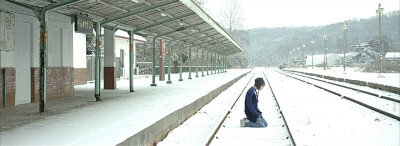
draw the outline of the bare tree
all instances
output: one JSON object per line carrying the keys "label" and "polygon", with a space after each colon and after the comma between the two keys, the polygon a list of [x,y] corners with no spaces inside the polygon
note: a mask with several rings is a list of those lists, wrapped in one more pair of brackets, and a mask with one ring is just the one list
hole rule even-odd
{"label": "bare tree", "polygon": [[239,29],[243,29],[243,12],[242,10],[240,1],[236,0],[224,0],[226,1],[221,7],[221,14],[223,27],[227,28],[229,33],[232,34],[234,30]]}
{"label": "bare tree", "polygon": [[[243,12],[241,7],[241,4],[239,0],[225,0],[225,1],[221,6],[220,13],[222,21],[222,25],[235,40],[239,42],[240,45],[248,44],[247,35],[247,30],[243,30]],[[241,52],[234,55],[230,63],[233,68],[237,67],[246,68],[248,65],[248,60],[245,52]]]}

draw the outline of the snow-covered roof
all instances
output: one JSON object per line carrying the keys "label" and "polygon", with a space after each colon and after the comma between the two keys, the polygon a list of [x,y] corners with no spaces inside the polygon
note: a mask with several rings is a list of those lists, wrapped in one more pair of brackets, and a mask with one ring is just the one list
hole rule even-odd
{"label": "snow-covered roof", "polygon": [[385,56],[385,58],[400,58],[400,52],[387,52]]}
{"label": "snow-covered roof", "polygon": [[[324,58],[324,54],[319,54],[321,55],[313,55],[313,59],[312,60],[312,56],[308,55],[306,59],[306,65],[311,65],[313,61],[314,66],[315,65],[319,64],[323,64]],[[343,55],[344,54],[337,54],[333,53],[331,54],[327,54],[328,60],[328,65],[331,64],[336,63],[334,62],[340,61]]]}

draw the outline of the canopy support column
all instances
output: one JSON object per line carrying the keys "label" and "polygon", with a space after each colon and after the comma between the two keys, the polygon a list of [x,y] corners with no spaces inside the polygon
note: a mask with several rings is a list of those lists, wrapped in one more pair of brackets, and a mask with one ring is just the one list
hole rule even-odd
{"label": "canopy support column", "polygon": [[133,31],[129,31],[128,33],[129,35],[129,78],[130,88],[130,92],[134,92],[134,63],[134,35]]}
{"label": "canopy support column", "polygon": [[194,77],[198,78],[199,77],[198,74],[198,62],[199,64],[198,60],[199,54],[198,56],[199,50],[197,47],[196,56],[196,76]]}
{"label": "canopy support column", "polygon": [[204,48],[202,51],[202,77],[206,76],[204,74]]}
{"label": "canopy support column", "polygon": [[191,55],[192,57],[191,52],[191,47],[189,47],[189,59],[188,57],[189,63],[188,61],[189,67],[189,75],[188,79],[192,79],[191,74],[191,69],[192,65],[191,67],[192,62],[191,59],[192,59]]}
{"label": "canopy support column", "polygon": [[211,69],[210,72],[211,70],[211,75],[215,74],[214,73],[214,66],[213,57],[213,53],[209,54],[211,55],[211,60],[210,58],[211,64]]}
{"label": "canopy support column", "polygon": [[168,54],[168,79],[166,83],[169,84],[171,84],[172,83],[171,78],[171,74],[170,76],[171,72],[171,54],[172,46],[172,42],[169,42],[167,46]]}
{"label": "canopy support column", "polygon": [[40,96],[39,111],[41,113],[45,111],[46,95],[46,77],[47,57],[47,22],[46,11],[42,11],[39,19],[40,21],[40,68],[39,72],[40,76],[40,93],[39,91]]}
{"label": "canopy support column", "polygon": [[155,82],[155,76],[156,72],[155,67],[155,54],[156,50],[155,46],[156,47],[155,43],[156,41],[156,37],[154,37],[153,40],[152,56],[152,82],[151,86],[157,86],[157,84]]}
{"label": "canopy support column", "polygon": [[182,56],[183,58],[182,54],[182,50],[184,46],[180,48],[179,59],[180,66],[179,71],[179,81],[183,81],[182,76],[182,63],[183,65],[182,60]]}
{"label": "canopy support column", "polygon": [[100,50],[100,34],[101,28],[100,23],[96,23],[95,25],[96,37],[95,58],[95,95],[96,101],[101,101],[100,94],[100,60],[99,56]]}
{"label": "canopy support column", "polygon": [[206,59],[207,65],[206,70],[207,74],[206,74],[208,77],[209,73],[209,51],[207,51],[206,55]]}

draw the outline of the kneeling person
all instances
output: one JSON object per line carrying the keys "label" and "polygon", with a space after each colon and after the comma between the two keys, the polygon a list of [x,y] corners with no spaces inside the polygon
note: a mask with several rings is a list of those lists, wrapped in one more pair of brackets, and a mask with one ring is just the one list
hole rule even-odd
{"label": "kneeling person", "polygon": [[258,94],[260,90],[262,90],[265,85],[263,78],[259,78],[255,79],[255,85],[248,90],[246,94],[245,103],[245,113],[248,120],[246,120],[245,125],[245,127],[254,127],[263,128],[268,126],[268,125],[266,121],[262,116],[262,112],[258,109]]}

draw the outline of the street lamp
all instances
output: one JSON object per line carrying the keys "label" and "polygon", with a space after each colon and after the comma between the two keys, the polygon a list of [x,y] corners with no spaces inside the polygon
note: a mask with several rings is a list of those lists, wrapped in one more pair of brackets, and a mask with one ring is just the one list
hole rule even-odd
{"label": "street lamp", "polygon": [[343,67],[345,73],[346,70],[346,57],[347,47],[346,40],[347,30],[347,26],[344,22],[344,25],[342,27],[343,31],[344,45],[343,61]]}
{"label": "street lamp", "polygon": [[[297,51],[300,51],[299,45],[297,48]],[[300,52],[299,53],[300,55]],[[300,63],[301,65],[301,62]]]}
{"label": "street lamp", "polygon": [[310,46],[312,51],[312,70],[313,68],[313,59],[314,51],[312,46],[314,45],[314,40],[310,41],[312,45]]}
{"label": "street lamp", "polygon": [[292,55],[293,59],[292,58],[293,62],[292,60],[293,64],[296,57],[295,54],[295,49],[292,50],[293,57]]}
{"label": "street lamp", "polygon": [[304,68],[304,63],[305,65],[304,60],[304,54],[305,44],[303,44],[302,52],[302,56],[301,63],[303,66]]}
{"label": "street lamp", "polygon": [[359,25],[357,25],[357,35],[356,44],[356,48],[360,47],[359,46],[359,41],[358,43],[359,35],[358,37],[359,31]]}
{"label": "street lamp", "polygon": [[380,62],[380,75],[377,77],[384,77],[381,75],[382,71],[383,61],[382,43],[382,39],[381,24],[381,14],[383,13],[384,9],[385,8],[381,8],[381,4],[379,2],[378,9],[377,8],[376,12],[379,16],[379,25],[380,41],[380,57],[379,55]]}
{"label": "street lamp", "polygon": [[324,70],[326,70],[327,66],[326,68],[327,64],[327,50],[326,45],[327,35],[325,34],[321,37],[323,37],[324,43]]}

